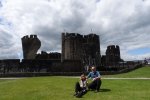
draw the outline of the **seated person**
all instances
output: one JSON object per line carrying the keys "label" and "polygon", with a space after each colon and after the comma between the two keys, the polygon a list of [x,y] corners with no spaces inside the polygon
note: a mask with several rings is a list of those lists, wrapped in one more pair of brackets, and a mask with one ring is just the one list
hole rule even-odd
{"label": "seated person", "polygon": [[83,73],[80,78],[79,82],[76,83],[75,88],[75,95],[74,96],[78,97],[82,97],[82,95],[84,95],[87,91],[87,82],[86,77]]}
{"label": "seated person", "polygon": [[91,90],[95,90],[95,92],[99,92],[101,84],[101,77],[99,71],[96,71],[96,67],[94,66],[91,67],[91,71],[88,75],[87,78],[91,78],[92,80],[92,81],[89,85],[88,87],[90,91],[91,88]]}

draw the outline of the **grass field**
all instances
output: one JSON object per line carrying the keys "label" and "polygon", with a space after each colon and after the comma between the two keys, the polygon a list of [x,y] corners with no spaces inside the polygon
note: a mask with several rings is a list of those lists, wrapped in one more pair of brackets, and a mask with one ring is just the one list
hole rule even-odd
{"label": "grass field", "polygon": [[[77,80],[78,82],[78,78],[65,77],[57,76],[50,76],[48,77],[41,77],[27,78],[16,80],[0,80],[0,100],[79,100],[77,99],[86,100],[150,100],[150,80],[107,80],[103,79],[102,82],[101,91],[97,93],[95,93],[92,91],[90,91],[81,98],[76,98],[73,96],[74,92],[74,85]],[[144,67],[139,69],[138,69],[129,73],[128,73],[117,75],[108,76],[111,77],[146,77],[150,78],[150,67]],[[109,77],[107,76],[106,76],[103,77]]]}
{"label": "grass field", "polygon": [[102,77],[118,77],[127,78],[125,77],[130,78],[134,78],[139,77],[140,78],[145,77],[146,78],[150,78],[150,66],[145,66],[147,67],[137,69],[134,71],[133,71],[126,73],[115,75],[106,75]]}

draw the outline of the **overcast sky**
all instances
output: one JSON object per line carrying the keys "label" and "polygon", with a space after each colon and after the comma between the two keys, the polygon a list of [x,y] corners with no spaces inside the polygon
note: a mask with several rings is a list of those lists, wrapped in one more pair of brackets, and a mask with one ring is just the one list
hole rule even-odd
{"label": "overcast sky", "polygon": [[135,60],[139,59],[150,58],[150,0],[0,0],[0,59],[5,59],[22,58],[22,50],[21,39],[24,35],[37,34],[42,43],[42,45],[39,51],[43,50],[48,52],[53,51],[57,51],[61,52],[61,33],[65,31],[66,32],[73,32],[83,34],[88,34],[92,32],[100,35],[101,49],[101,54],[104,55],[108,45],[119,45],[121,50],[121,58],[125,60]]}

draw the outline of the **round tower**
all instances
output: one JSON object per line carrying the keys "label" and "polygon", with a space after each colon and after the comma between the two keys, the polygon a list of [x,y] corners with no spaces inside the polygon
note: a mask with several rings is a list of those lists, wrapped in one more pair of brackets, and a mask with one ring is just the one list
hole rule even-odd
{"label": "round tower", "polygon": [[22,43],[23,55],[24,59],[35,59],[36,54],[41,45],[41,41],[37,38],[37,35],[30,35],[30,37],[28,35],[24,36],[22,39],[21,37]]}

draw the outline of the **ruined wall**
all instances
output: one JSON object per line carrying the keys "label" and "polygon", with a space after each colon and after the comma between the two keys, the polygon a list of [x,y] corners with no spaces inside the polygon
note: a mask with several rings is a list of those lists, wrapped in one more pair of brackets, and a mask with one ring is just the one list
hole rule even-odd
{"label": "ruined wall", "polygon": [[30,37],[28,35],[24,36],[21,40],[22,40],[22,44],[23,54],[24,59],[35,59],[36,54],[41,45],[41,41],[37,38],[37,35],[30,35]]}
{"label": "ruined wall", "polygon": [[20,64],[20,59],[7,59],[3,60],[0,60],[0,73],[4,73],[2,74],[13,72],[17,72],[19,68]]}
{"label": "ruined wall", "polygon": [[115,65],[121,60],[120,55],[120,49],[118,45],[114,46],[116,45],[111,45],[107,47],[106,54],[106,64],[109,66],[114,66]]}
{"label": "ruined wall", "polygon": [[20,70],[20,72],[81,72],[83,68],[80,61],[76,61],[74,60],[75,61],[68,60],[70,61],[64,60],[66,61],[61,62],[61,60],[47,60],[39,59],[31,60],[23,59],[21,63]]}
{"label": "ruined wall", "polygon": [[83,72],[84,71],[83,66],[80,60],[64,60],[64,61],[60,63],[54,62],[52,65],[51,72]]}
{"label": "ruined wall", "polygon": [[60,60],[61,58],[61,53],[56,52],[52,52],[48,53],[44,51],[40,51],[42,52],[40,54],[36,54],[36,58],[34,59],[48,59],[51,60],[49,59],[54,60]]}

